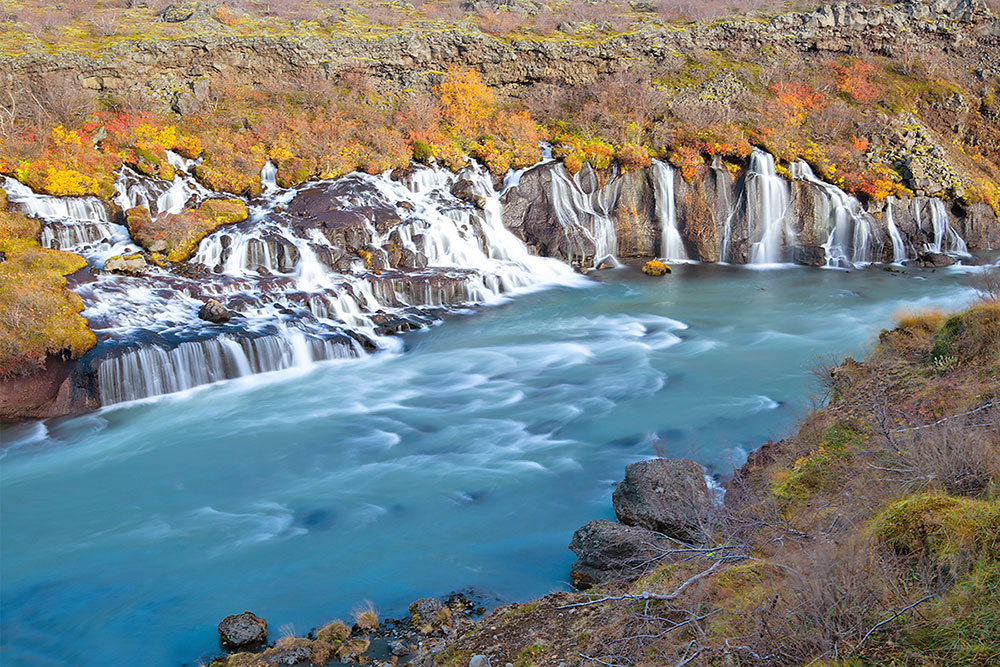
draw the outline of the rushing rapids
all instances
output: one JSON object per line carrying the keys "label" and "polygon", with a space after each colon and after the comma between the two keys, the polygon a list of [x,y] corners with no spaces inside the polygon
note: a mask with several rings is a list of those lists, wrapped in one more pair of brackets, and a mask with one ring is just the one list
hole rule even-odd
{"label": "rushing rapids", "polygon": [[[497,302],[508,294],[544,285],[580,282],[570,268],[555,260],[535,256],[503,226],[497,194],[488,175],[474,164],[457,175],[437,168],[417,169],[399,179],[358,174],[333,182],[312,183],[297,189],[281,190],[274,181],[274,167],[268,163],[261,176],[265,196],[251,203],[251,216],[245,223],[223,228],[203,240],[192,262],[196,270],[183,275],[147,265],[143,276],[100,275],[75,287],[87,306],[84,314],[99,337],[99,345],[82,364],[94,368],[102,405],[180,391],[216,381],[358,355],[395,344],[386,335],[432,323],[440,308]],[[93,198],[58,198],[38,195],[11,178],[4,185],[14,205],[44,221],[43,244],[80,253],[99,268],[109,256],[135,251],[125,228],[112,222],[105,204]],[[190,175],[194,163],[170,156],[178,172],[172,182],[146,177],[124,167],[119,176],[116,203],[123,209],[144,205],[154,217],[193,207],[212,195]],[[199,319],[198,308],[209,297],[226,305],[235,316],[230,323],[215,324]],[[476,207],[448,191],[461,181]]]}
{"label": "rushing rapids", "polygon": [[[501,188],[474,162],[457,174],[435,167],[414,167],[405,173],[374,175],[358,174],[283,190],[275,181],[276,167],[268,162],[260,175],[263,195],[251,202],[247,221],[222,227],[202,240],[192,260],[179,270],[147,265],[140,276],[96,272],[109,257],[137,251],[119,213],[141,205],[155,218],[194,208],[217,195],[192,177],[196,162],[169,154],[176,174],[171,182],[146,176],[125,167],[119,173],[113,207],[91,197],[40,196],[10,177],[3,184],[12,206],[42,221],[41,244],[85,255],[97,275],[74,283],[86,306],[85,314],[100,342],[79,366],[95,378],[99,402],[105,405],[170,393],[221,380],[355,356],[397,345],[387,336],[433,323],[445,309],[497,302],[509,294],[549,285],[583,283],[570,267],[616,266],[618,253],[656,254],[674,262],[702,258],[706,249],[723,262],[769,265],[797,261],[815,247],[811,264],[848,267],[882,261],[901,263],[928,252],[966,257],[968,248],[940,200],[915,198],[902,204],[890,197],[878,221],[856,198],[817,178],[804,161],[792,165],[790,182],[778,174],[773,156],[755,148],[741,177],[735,180],[717,158],[712,165],[716,230],[706,235],[691,212],[692,189],[669,164],[658,161],[640,172],[599,174],[587,165],[573,176],[549,156],[533,168],[510,173]],[[213,323],[199,318],[199,307],[212,298],[233,314],[229,322]]]}

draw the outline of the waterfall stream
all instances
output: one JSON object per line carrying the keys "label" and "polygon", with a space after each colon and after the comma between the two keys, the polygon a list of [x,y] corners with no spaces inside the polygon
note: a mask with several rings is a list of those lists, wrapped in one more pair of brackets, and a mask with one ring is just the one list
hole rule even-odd
{"label": "waterfall stream", "polygon": [[789,249],[795,244],[795,234],[788,216],[790,201],[789,185],[785,179],[776,174],[774,156],[754,148],[745,182],[750,232],[750,264],[773,264],[789,261]]}
{"label": "waterfall stream", "polygon": [[655,199],[656,213],[661,233],[661,255],[668,260],[687,260],[688,256],[680,234],[677,228],[677,219],[674,186],[675,172],[671,166],[655,159],[651,166],[655,191]]}
{"label": "waterfall stream", "polygon": [[873,249],[873,239],[875,239],[875,221],[862,207],[860,201],[834,185],[824,182],[816,177],[807,163],[800,161],[796,165],[795,174],[797,178],[813,185],[823,198],[821,210],[817,212],[816,229],[817,233],[826,232],[826,241],[822,245],[825,251],[827,266],[838,267],[847,267],[874,262]]}

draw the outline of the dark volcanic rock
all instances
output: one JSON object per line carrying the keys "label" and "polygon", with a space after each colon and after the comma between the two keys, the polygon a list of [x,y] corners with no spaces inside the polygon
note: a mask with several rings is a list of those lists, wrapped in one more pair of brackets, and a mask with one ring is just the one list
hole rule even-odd
{"label": "dark volcanic rock", "polygon": [[267,638],[267,621],[248,611],[239,614],[228,616],[219,623],[218,630],[223,646],[227,648],[239,648],[264,644]]}
{"label": "dark volcanic rock", "polygon": [[663,539],[650,530],[603,520],[596,520],[588,523],[575,532],[569,547],[578,557],[572,567],[570,576],[575,587],[585,589],[612,580],[630,580],[640,577],[656,557],[663,552],[657,548],[658,540]]}
{"label": "dark volcanic rock", "polygon": [[198,314],[199,318],[215,323],[223,323],[229,321],[231,314],[227,308],[215,299],[208,299],[199,309]]}
{"label": "dark volcanic rock", "polygon": [[531,169],[523,174],[518,187],[509,189],[501,198],[503,205],[503,218],[505,226],[521,239],[538,255],[560,259],[580,268],[590,268],[593,264],[596,250],[592,239],[588,232],[577,224],[559,220],[553,201],[553,170],[563,168],[559,165],[548,163]]}
{"label": "dark volcanic rock", "polygon": [[950,266],[956,263],[956,259],[946,254],[930,251],[920,253],[917,259],[917,263],[921,266],[930,268],[945,267]]}
{"label": "dark volcanic rock", "polygon": [[794,263],[809,266],[824,266],[826,263],[825,249],[819,246],[809,245],[797,245],[794,250]]}
{"label": "dark volcanic rock", "polygon": [[682,540],[697,541],[703,537],[703,526],[714,503],[701,467],[692,460],[654,459],[636,463],[627,467],[624,481],[618,485],[613,495],[614,509],[619,520],[628,525],[650,529]]}

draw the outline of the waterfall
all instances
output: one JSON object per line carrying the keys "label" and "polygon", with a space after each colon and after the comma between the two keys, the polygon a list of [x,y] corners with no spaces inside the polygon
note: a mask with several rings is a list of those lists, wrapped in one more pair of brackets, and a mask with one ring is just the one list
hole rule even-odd
{"label": "waterfall", "polygon": [[268,193],[278,189],[278,186],[276,181],[277,167],[269,159],[263,167],[261,171],[260,180],[262,191],[264,193]]}
{"label": "waterfall", "polygon": [[746,197],[751,238],[750,264],[768,264],[779,263],[787,260],[787,249],[794,245],[795,235],[787,216],[790,200],[789,188],[787,182],[776,174],[773,156],[759,149],[754,149],[751,158],[750,167],[746,177]]}
{"label": "waterfall", "polygon": [[109,223],[107,211],[103,203],[97,197],[59,197],[35,193],[29,187],[10,177],[4,177],[3,187],[7,194],[9,202],[26,215],[46,221]]}
{"label": "waterfall", "polygon": [[[113,350],[95,366],[101,402],[111,404],[175,392],[218,381],[362,354],[365,348],[395,346],[386,334],[433,322],[441,308],[496,302],[512,293],[546,285],[582,283],[584,279],[560,261],[533,256],[523,242],[503,225],[499,194],[488,171],[473,163],[457,175],[442,169],[418,167],[398,182],[389,175],[352,174],[341,179],[286,189],[273,187],[273,164],[262,171],[263,197],[253,203],[248,221],[218,229],[201,241],[192,262],[212,270],[192,277],[150,266],[143,277],[100,275],[96,281],[76,286],[103,350]],[[215,194],[197,189],[186,172],[192,164],[178,160],[178,176],[172,183],[123,169],[119,176],[118,202],[123,206],[146,205],[161,214]],[[287,209],[301,191],[308,189],[320,206],[349,214],[353,226],[347,236],[330,235]],[[219,300],[235,314],[223,330],[196,317],[200,304],[209,297]],[[459,179],[467,181],[477,207],[456,197],[450,190]],[[410,254],[409,269],[390,267],[389,248]],[[363,248],[380,261],[370,266],[355,254]],[[52,226],[53,241],[64,232]],[[333,237],[349,247],[334,246]]]}
{"label": "waterfall", "polygon": [[822,213],[817,212],[816,227],[817,233],[826,232],[827,240],[822,245],[825,251],[827,267],[847,267],[872,262],[874,258],[875,221],[862,207],[858,199],[849,195],[836,186],[825,182],[816,177],[807,163],[800,161],[795,166],[795,177],[811,184],[823,198]]}
{"label": "waterfall", "polygon": [[288,334],[236,339],[225,335],[212,339],[184,342],[171,349],[150,345],[130,349],[101,361],[97,373],[101,404],[107,405],[181,391],[222,380],[305,365],[318,361],[356,357],[360,353],[356,346],[345,342],[307,338],[301,331]]}
{"label": "waterfall", "polygon": [[[933,231],[933,240],[925,245],[925,250],[931,252],[968,256],[968,249],[964,240],[951,225],[943,201],[935,198],[929,200],[930,216],[931,227]],[[914,199],[912,204],[918,225],[922,228],[922,215],[924,208],[920,200]]]}
{"label": "waterfall", "polygon": [[551,200],[557,220],[569,238],[572,230],[581,230],[593,243],[595,248],[594,263],[595,267],[606,259],[616,263],[615,255],[617,251],[617,237],[615,225],[610,216],[610,212],[619,194],[620,181],[616,180],[604,188],[599,189],[590,195],[586,194],[570,176],[562,164],[558,164],[552,171],[551,192]]}
{"label": "waterfall", "polygon": [[892,207],[895,198],[890,196],[887,200],[885,213],[887,229],[891,240],[893,251],[893,263],[899,264],[907,260],[907,255],[905,245],[901,235],[896,226],[894,221]]}
{"label": "waterfall", "polygon": [[6,176],[3,186],[13,207],[27,215],[41,221],[40,243],[43,247],[81,253],[89,258],[121,253],[129,240],[127,229],[110,221],[105,205],[95,197],[58,197],[36,193],[15,179]]}
{"label": "waterfall", "polygon": [[688,259],[681,236],[677,228],[677,222],[674,186],[674,169],[669,165],[655,159],[652,163],[652,172],[654,177],[655,203],[656,214],[661,230],[661,255],[667,260],[684,260]]}
{"label": "waterfall", "polygon": [[195,166],[194,161],[187,160],[168,150],[168,160],[175,169],[175,175],[171,181],[143,175],[128,167],[121,167],[116,182],[116,193],[115,202],[124,210],[137,206],[144,206],[154,217],[164,213],[178,214],[185,208],[195,208],[205,199],[218,195],[202,186],[189,171]]}

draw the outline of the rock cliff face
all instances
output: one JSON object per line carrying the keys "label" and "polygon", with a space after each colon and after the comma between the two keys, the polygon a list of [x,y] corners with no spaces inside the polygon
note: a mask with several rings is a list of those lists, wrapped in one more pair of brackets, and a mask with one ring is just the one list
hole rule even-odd
{"label": "rock cliff face", "polygon": [[[833,186],[816,180],[804,163],[798,163],[794,180],[755,170],[752,159],[734,174],[718,160],[701,177],[686,182],[678,172],[663,164],[624,174],[608,174],[604,185],[597,188],[597,179],[588,168],[571,178],[560,163],[550,162],[531,169],[522,176],[519,186],[504,193],[504,223],[536,252],[588,268],[600,260],[602,225],[610,225],[615,246],[609,252],[623,258],[657,256],[706,262],[759,263],[769,226],[783,228],[779,253],[765,261],[793,261],[799,264],[845,266],[864,263],[915,260],[924,252],[961,254],[1000,247],[1000,225],[994,212],[984,204],[947,203],[935,197],[892,198],[884,202],[861,202]],[[664,240],[668,225],[673,225],[683,242],[684,256],[669,256]],[[673,217],[668,221],[664,213],[669,204],[660,198],[667,192],[673,192]],[[755,182],[769,179],[770,192]],[[657,185],[657,179],[671,179],[670,186]]]}
{"label": "rock cliff face", "polygon": [[0,83],[10,83],[55,72],[67,73],[84,88],[110,92],[147,85],[181,111],[207,98],[211,83],[221,77],[239,83],[252,84],[275,80],[292,82],[330,76],[363,63],[377,83],[388,89],[422,88],[436,82],[438,74],[453,64],[480,69],[487,84],[515,96],[534,83],[550,79],[583,86],[640,62],[658,71],[684,61],[684,54],[697,50],[717,51],[736,57],[752,54],[761,60],[778,59],[795,52],[804,58],[874,54],[896,57],[945,54],[962,58],[981,80],[1000,76],[1000,20],[979,0],[908,0],[887,6],[841,3],[802,13],[792,13],[765,19],[754,16],[706,24],[648,25],[634,32],[591,42],[566,38],[497,38],[465,24],[439,30],[389,32],[383,35],[336,32],[245,37],[195,36],[171,40],[118,42],[98,54],[33,52],[0,56]]}

